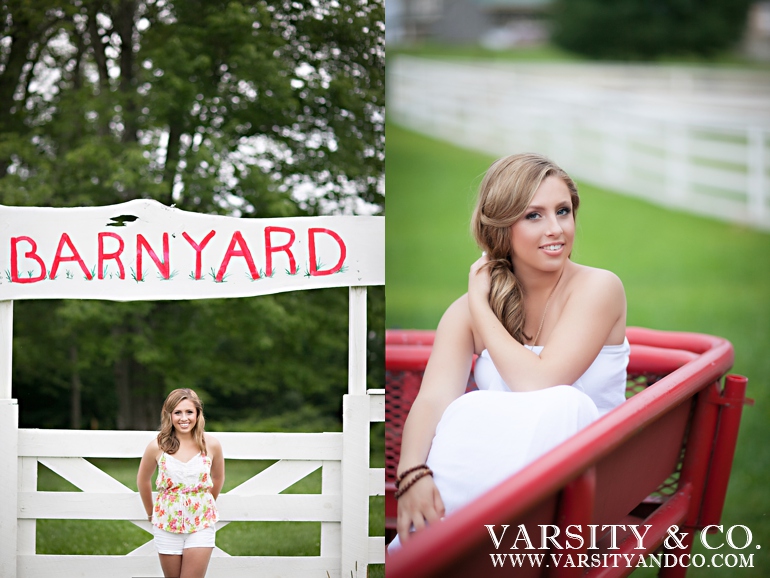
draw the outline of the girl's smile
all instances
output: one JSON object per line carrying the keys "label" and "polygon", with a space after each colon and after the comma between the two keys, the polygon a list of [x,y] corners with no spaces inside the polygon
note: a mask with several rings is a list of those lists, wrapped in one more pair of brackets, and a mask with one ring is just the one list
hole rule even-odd
{"label": "girl's smile", "polygon": [[552,256],[559,256],[562,252],[564,248],[564,243],[558,243],[554,244],[544,245],[539,248],[544,251],[547,255]]}

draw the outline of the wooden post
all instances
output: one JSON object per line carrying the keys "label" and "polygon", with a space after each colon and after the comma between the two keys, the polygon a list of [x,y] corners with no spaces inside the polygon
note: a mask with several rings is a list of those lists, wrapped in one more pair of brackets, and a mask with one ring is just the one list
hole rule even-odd
{"label": "wooden post", "polygon": [[748,182],[748,211],[756,224],[761,226],[765,224],[766,216],[765,192],[766,186],[765,157],[765,130],[760,127],[751,126],[748,131],[747,154]]}
{"label": "wooden post", "polygon": [[[19,555],[36,555],[36,519],[19,519],[17,523],[17,551]],[[17,488],[18,492],[33,492],[37,491],[37,467],[38,461],[36,457],[23,457],[19,458],[18,483]]]}
{"label": "wooden post", "polygon": [[665,185],[666,195],[673,205],[681,207],[689,194],[688,170],[689,162],[687,155],[688,145],[688,129],[686,125],[671,121],[666,124],[665,137]]}
{"label": "wooden post", "polygon": [[349,287],[349,342],[348,393],[355,395],[366,395],[366,368],[367,332],[366,287]]}
{"label": "wooden post", "polygon": [[369,400],[367,395],[343,395],[343,436],[342,469],[341,578],[366,578],[368,561],[369,470],[370,416]]}
{"label": "wooden post", "polygon": [[0,301],[0,400],[12,399],[12,353],[13,331],[13,301],[8,300],[4,301]]}
{"label": "wooden post", "polygon": [[13,301],[0,301],[0,462],[4,469],[0,479],[0,553],[1,566],[0,576],[16,577],[17,543],[18,452],[18,406],[16,400],[12,399],[12,352],[13,330]]}
{"label": "wooden post", "polygon": [[[342,547],[341,538],[341,522],[321,522],[321,533],[320,556],[336,558],[340,556]],[[324,461],[322,468],[322,492],[324,495],[329,494],[341,495],[342,488],[341,473],[341,465],[340,461]]]}
{"label": "wooden post", "polygon": [[369,476],[370,400],[366,394],[367,313],[366,308],[366,287],[349,287],[349,364],[348,395],[343,395],[343,447],[341,468],[342,480],[341,561],[341,578],[365,578],[367,574],[368,552]]}
{"label": "wooden post", "polygon": [[0,463],[4,469],[0,477],[0,526],[0,559],[3,563],[0,567],[0,577],[16,577],[17,555],[18,459],[18,406],[16,400],[10,399],[0,399],[0,455]]}

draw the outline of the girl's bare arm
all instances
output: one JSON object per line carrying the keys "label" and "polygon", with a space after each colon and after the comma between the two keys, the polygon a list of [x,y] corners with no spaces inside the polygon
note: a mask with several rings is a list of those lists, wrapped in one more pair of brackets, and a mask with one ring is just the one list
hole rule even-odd
{"label": "girl's bare arm", "polygon": [[[471,365],[474,346],[466,298],[459,299],[448,308],[439,324],[419,392],[411,408],[403,430],[401,453],[398,469],[399,474],[426,461],[437,425],[446,408],[465,391]],[[402,542],[407,542],[410,529],[420,530],[428,523],[434,522],[444,516],[444,506],[438,491],[430,476],[420,478],[399,500],[398,508],[397,531]],[[417,473],[406,475],[402,484],[408,484]]]}
{"label": "girl's bare arm", "polygon": [[223,486],[225,478],[225,464],[221,444],[216,438],[206,434],[206,445],[212,461],[211,470],[211,474],[213,485],[211,492],[215,500],[216,500]]}
{"label": "girl's bare arm", "polygon": [[153,507],[151,478],[157,466],[157,458],[159,451],[157,439],[153,439],[148,445],[141,459],[137,475],[137,487],[148,518],[151,517]]}

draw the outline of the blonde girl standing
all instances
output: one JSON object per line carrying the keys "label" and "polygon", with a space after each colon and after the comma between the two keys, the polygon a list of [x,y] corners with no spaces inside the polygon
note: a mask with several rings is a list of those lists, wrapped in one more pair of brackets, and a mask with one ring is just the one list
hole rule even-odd
{"label": "blonde girl standing", "polygon": [[[220,443],[204,431],[205,422],[201,400],[193,390],[184,388],[171,391],[162,407],[160,433],[148,445],[142,457],[137,476],[137,485],[148,519],[153,525],[154,541],[165,577],[201,578],[205,575],[215,542],[215,526],[218,516],[216,501],[225,480],[224,459]],[[157,494],[153,503],[151,479],[157,466],[158,472],[156,483]]]}

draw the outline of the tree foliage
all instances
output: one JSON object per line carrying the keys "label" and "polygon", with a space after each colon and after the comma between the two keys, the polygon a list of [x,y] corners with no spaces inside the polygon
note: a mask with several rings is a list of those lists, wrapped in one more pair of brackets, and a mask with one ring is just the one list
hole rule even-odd
{"label": "tree foliage", "polygon": [[[136,198],[151,198],[187,210],[255,218],[382,210],[384,147],[384,9],[381,1],[224,0],[9,0],[0,7],[0,203],[11,205],[78,206],[112,204]],[[347,294],[344,290],[323,290],[239,300],[121,304],[84,301],[21,302],[16,304],[14,382],[25,425],[154,428],[164,394],[173,387],[194,386],[208,401],[207,410],[222,419],[237,420],[312,406],[319,416],[336,417],[346,384]],[[370,321],[376,353],[383,324],[382,291],[374,290]],[[377,356],[370,379],[381,383]]]}
{"label": "tree foliage", "polygon": [[736,46],[744,30],[750,0],[556,0],[553,11],[553,41],[566,49],[592,57],[606,59],[652,59],[662,56],[691,56],[710,57]]}
{"label": "tree foliage", "polygon": [[190,210],[240,211],[244,215],[262,216],[297,212],[291,198],[309,184],[321,193],[301,205],[304,211],[317,212],[324,206],[347,209],[356,197],[377,205],[382,203],[384,87],[383,5],[360,0],[335,2],[186,0],[175,4],[166,1],[100,0],[62,2],[14,0],[3,5],[2,83],[0,87],[0,133],[0,191],[5,202],[21,204],[97,204],[146,196]]}
{"label": "tree foliage", "polygon": [[[155,429],[160,406],[167,392],[178,387],[192,387],[204,398],[207,417],[226,424],[233,430],[270,418],[279,426],[329,428],[340,419],[341,395],[347,392],[348,300],[346,288],[305,291],[240,299],[168,302],[110,303],[95,301],[28,301],[15,303],[14,365],[13,370],[14,394],[19,400],[23,427],[89,427],[131,429]],[[377,388],[384,384],[384,308],[383,287],[369,288],[368,388]],[[82,409],[75,425],[70,408],[75,377],[80,383]]]}

